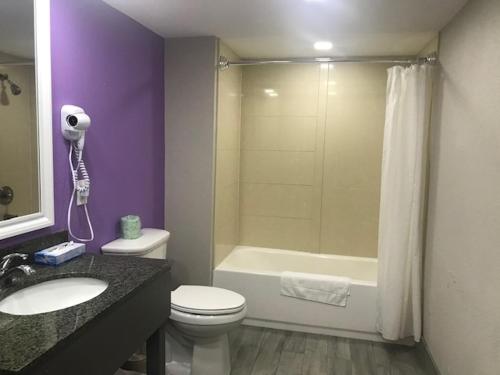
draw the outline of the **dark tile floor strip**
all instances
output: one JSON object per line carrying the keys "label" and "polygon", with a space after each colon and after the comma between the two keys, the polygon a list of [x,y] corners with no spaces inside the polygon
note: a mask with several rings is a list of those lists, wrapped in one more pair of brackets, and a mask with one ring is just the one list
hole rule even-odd
{"label": "dark tile floor strip", "polygon": [[232,375],[437,375],[429,364],[428,358],[423,358],[416,348],[335,337],[278,330],[256,327],[242,326],[230,334],[230,340],[232,364]]}

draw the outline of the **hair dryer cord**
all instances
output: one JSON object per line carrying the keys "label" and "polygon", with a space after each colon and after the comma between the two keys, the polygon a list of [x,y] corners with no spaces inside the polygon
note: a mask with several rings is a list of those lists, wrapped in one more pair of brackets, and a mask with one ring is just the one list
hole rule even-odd
{"label": "hair dryer cord", "polygon": [[[73,204],[75,195],[87,192],[87,195],[90,188],[90,179],[84,163],[82,159],[83,150],[78,148],[78,147],[74,142],[70,142],[70,148],[68,158],[70,168],[72,176],[73,189],[68,207],[67,218],[67,225],[70,236],[79,241],[84,242],[88,242],[94,240],[94,233],[86,202],[83,206],[90,232],[90,238],[78,238],[73,232],[71,226],[71,211]],[[72,156],[74,150],[77,162],[76,167],[73,164]],[[81,172],[83,184],[79,185],[78,175]]]}

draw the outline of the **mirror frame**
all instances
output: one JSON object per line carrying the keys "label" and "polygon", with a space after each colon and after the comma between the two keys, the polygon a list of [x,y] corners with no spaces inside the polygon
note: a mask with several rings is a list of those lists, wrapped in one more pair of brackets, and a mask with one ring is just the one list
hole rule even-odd
{"label": "mirror frame", "polygon": [[53,129],[52,116],[51,46],[50,39],[51,35],[50,20],[50,0],[33,0],[34,8],[34,26],[36,97],[37,130],[38,144],[38,169],[39,191],[39,212],[18,217],[0,222],[0,240],[54,225],[54,204],[53,157],[52,134]]}

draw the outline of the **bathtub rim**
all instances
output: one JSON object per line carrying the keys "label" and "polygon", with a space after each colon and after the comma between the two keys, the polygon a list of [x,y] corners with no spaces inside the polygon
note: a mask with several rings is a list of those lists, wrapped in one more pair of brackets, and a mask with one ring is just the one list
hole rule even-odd
{"label": "bathtub rim", "polygon": [[[338,259],[354,261],[359,261],[369,263],[374,263],[378,265],[378,259],[369,257],[344,256],[344,255],[329,254],[313,253],[304,251],[276,249],[244,245],[236,245],[233,249],[221,262],[220,264],[213,269],[213,272],[225,272],[248,273],[259,275],[279,276],[285,271],[263,271],[252,268],[235,268],[232,266],[227,264],[230,257],[237,253],[254,251],[275,254],[292,255],[290,253],[296,256],[320,258],[321,259]],[[353,284],[365,286],[377,287],[377,280],[362,280],[351,278]],[[326,275],[323,273],[315,273],[317,274]]]}

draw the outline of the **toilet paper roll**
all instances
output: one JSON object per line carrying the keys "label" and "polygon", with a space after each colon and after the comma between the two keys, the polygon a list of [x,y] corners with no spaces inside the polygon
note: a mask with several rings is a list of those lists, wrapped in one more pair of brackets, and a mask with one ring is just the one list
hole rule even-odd
{"label": "toilet paper roll", "polygon": [[133,215],[128,215],[121,218],[121,228],[122,238],[127,239],[138,239],[141,235],[141,221],[139,216]]}

